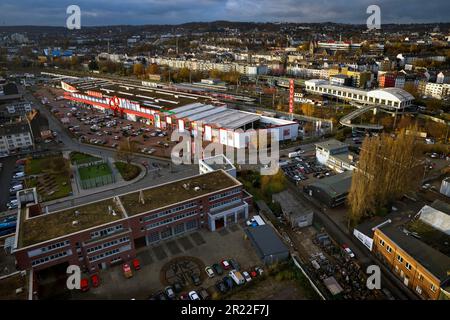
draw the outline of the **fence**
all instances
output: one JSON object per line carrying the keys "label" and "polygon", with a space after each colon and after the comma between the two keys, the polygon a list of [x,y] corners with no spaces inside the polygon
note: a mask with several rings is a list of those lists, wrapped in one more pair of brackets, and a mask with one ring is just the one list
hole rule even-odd
{"label": "fence", "polygon": [[[76,171],[78,180],[82,189],[89,189],[101,187],[112,183],[116,182],[116,180],[110,165],[108,161],[103,160],[100,160],[92,162],[76,165]],[[82,177],[80,173],[80,169],[85,168],[96,166],[101,165],[106,165],[111,173],[102,175],[96,176],[90,178]]]}
{"label": "fence", "polygon": [[312,287],[315,291],[322,299],[322,300],[326,300],[325,296],[324,296],[318,288],[313,281],[305,271],[302,267],[300,262],[298,256],[294,255],[291,255],[293,261],[296,266],[302,273],[307,279],[310,283]]}

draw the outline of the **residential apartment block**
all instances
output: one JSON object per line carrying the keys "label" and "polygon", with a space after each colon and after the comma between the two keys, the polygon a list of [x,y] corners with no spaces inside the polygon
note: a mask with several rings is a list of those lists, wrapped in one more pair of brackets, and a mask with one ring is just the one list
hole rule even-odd
{"label": "residential apartment block", "polygon": [[30,127],[27,121],[16,122],[6,123],[0,124],[0,156],[7,156],[13,151],[21,150],[25,150],[33,147],[34,143]]}

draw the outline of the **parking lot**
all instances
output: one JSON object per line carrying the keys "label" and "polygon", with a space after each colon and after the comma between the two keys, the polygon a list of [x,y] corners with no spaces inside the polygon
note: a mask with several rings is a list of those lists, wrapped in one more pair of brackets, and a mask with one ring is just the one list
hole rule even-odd
{"label": "parking lot", "polygon": [[314,156],[300,156],[282,161],[281,168],[288,179],[293,182],[297,184],[307,181],[309,183],[313,182],[314,179],[321,179],[328,176],[334,175],[333,171],[322,165],[317,163]]}
{"label": "parking lot", "polygon": [[52,294],[59,292],[57,298],[88,299],[148,299],[166,287],[173,280],[169,265],[174,263],[175,259],[181,259],[185,262],[184,272],[190,269],[200,272],[201,285],[195,287],[189,279],[182,290],[182,294],[205,287],[211,296],[215,293],[215,283],[227,274],[226,270],[222,276],[208,278],[203,267],[218,263],[224,259],[233,259],[239,264],[242,270],[248,270],[261,265],[261,261],[256,254],[249,240],[244,240],[244,233],[242,225],[234,225],[216,232],[200,230],[161,243],[157,245],[138,249],[137,257],[140,261],[141,269],[137,271],[133,270],[133,277],[125,279],[121,264],[99,272],[100,286],[96,288],[91,288],[86,292],[64,290],[49,286],[45,292],[47,296],[40,298],[52,298]]}
{"label": "parking lot", "polygon": [[148,119],[142,119],[142,121],[133,121],[126,119],[122,114],[115,114],[109,110],[104,111],[88,105],[65,100],[60,98],[63,94],[63,90],[53,89],[43,87],[35,93],[41,99],[47,98],[48,103],[47,107],[64,126],[75,137],[81,142],[113,148],[117,148],[121,142],[129,141],[136,146],[136,151],[145,154],[150,154],[163,157],[169,157],[171,148],[175,143],[170,141],[170,132],[157,129],[150,123],[146,123]]}

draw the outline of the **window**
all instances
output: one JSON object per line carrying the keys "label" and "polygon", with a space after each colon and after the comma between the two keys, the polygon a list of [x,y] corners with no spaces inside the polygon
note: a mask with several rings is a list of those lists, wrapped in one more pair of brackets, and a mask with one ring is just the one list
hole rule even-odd
{"label": "window", "polygon": [[390,253],[392,252],[392,248],[388,245],[386,247],[386,251]]}
{"label": "window", "polygon": [[91,233],[91,237],[92,239],[96,238],[101,237],[112,234],[119,231],[123,229],[123,226],[121,225],[117,225],[112,227],[111,227],[93,232]]}
{"label": "window", "polygon": [[186,223],[186,229],[188,230],[195,229],[197,226],[197,220],[192,220],[187,222]]}
{"label": "window", "polygon": [[69,245],[71,243],[67,240],[65,241],[64,241],[56,243],[37,249],[33,250],[28,252],[28,256],[31,257],[33,257],[39,255],[43,253],[52,251]]}
{"label": "window", "polygon": [[240,193],[242,191],[239,189],[235,189],[226,192],[214,195],[209,197],[209,201],[213,201],[219,199],[232,195]]}
{"label": "window", "polygon": [[419,281],[423,281],[424,278],[422,274],[418,274],[418,279]]}
{"label": "window", "polygon": [[148,242],[151,243],[156,242],[160,240],[159,232],[156,232],[149,234],[147,237]]}
{"label": "window", "polygon": [[382,247],[384,247],[385,243],[381,238],[379,242]]}
{"label": "window", "polygon": [[172,236],[172,229],[170,228],[161,232],[161,238],[164,239],[168,238]]}
{"label": "window", "polygon": [[416,288],[416,292],[420,294],[422,293],[422,290],[420,286],[417,286]]}
{"label": "window", "polygon": [[412,269],[412,265],[410,263],[406,262],[406,267],[409,271],[410,270]]}
{"label": "window", "polygon": [[70,250],[66,250],[68,251],[65,251],[57,253],[35,260],[32,261],[32,266],[35,266],[40,265],[46,263],[50,261],[56,260],[61,258],[72,254],[72,251]]}
{"label": "window", "polygon": [[436,292],[436,288],[437,289],[435,285],[433,284],[432,283],[430,288],[432,292]]}
{"label": "window", "polygon": [[210,209],[213,210],[218,209],[224,206],[228,205],[232,203],[240,202],[241,200],[241,198],[239,197],[235,197],[230,199],[221,201],[213,204],[210,207]]}
{"label": "window", "polygon": [[397,259],[399,262],[403,262],[403,258],[399,255],[397,255]]}
{"label": "window", "polygon": [[179,234],[184,232],[185,231],[185,227],[184,223],[182,223],[177,225],[172,229],[174,230],[174,234]]}

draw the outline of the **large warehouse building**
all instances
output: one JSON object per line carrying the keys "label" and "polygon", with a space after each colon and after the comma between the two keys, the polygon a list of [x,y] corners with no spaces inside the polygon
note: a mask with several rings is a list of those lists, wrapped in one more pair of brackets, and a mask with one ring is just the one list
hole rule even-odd
{"label": "large warehouse building", "polygon": [[329,84],[329,81],[319,79],[305,80],[305,87],[308,92],[325,96],[329,96],[366,105],[377,105],[391,111],[402,111],[411,106],[414,98],[411,94],[404,90],[399,88],[387,88],[372,90],[364,90],[346,86]]}
{"label": "large warehouse building", "polygon": [[217,142],[229,146],[237,148],[243,148],[249,145],[251,139],[249,133],[241,132],[250,129],[267,129],[268,133],[280,141],[297,139],[298,133],[298,122],[263,116],[259,114],[230,109],[225,104],[210,96],[178,91],[158,85],[144,82],[140,85],[100,79],[84,78],[61,78],[61,86],[65,91],[64,97],[69,100],[90,105],[110,113],[125,116],[132,121],[142,121],[162,129],[179,129],[180,132],[186,131],[201,133],[205,141]]}

